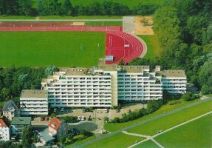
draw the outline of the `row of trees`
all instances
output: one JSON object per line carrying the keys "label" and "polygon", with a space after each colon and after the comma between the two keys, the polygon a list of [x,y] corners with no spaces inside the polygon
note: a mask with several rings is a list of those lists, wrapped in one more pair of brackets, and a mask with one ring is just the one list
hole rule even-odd
{"label": "row of trees", "polygon": [[74,16],[79,15],[125,15],[140,14],[144,15],[153,14],[153,12],[159,7],[156,5],[152,5],[150,4],[148,5],[140,3],[137,7],[131,8],[126,5],[116,2],[109,0],[101,2],[94,2],[87,6],[83,6],[79,5],[73,6],[70,0],[40,0],[36,1],[28,0],[0,0],[0,15],[23,15],[27,16],[44,15],[70,15]]}
{"label": "row of trees", "polygon": [[[147,104],[147,108],[145,108],[147,109],[143,108],[137,111],[131,112],[133,111],[130,111],[126,114],[125,112],[122,116],[122,118],[120,118],[116,117],[112,120],[108,122],[115,123],[119,123],[126,122],[137,119],[138,118],[142,117],[153,112],[154,112],[160,108],[165,102],[161,100],[152,100],[154,101],[149,101]],[[108,118],[105,118],[105,121],[108,121]]]}
{"label": "row of trees", "polygon": [[11,99],[14,99],[19,97],[22,90],[25,89],[40,89],[41,85],[41,80],[47,76],[53,73],[53,71],[57,70],[58,69],[54,66],[50,66],[46,68],[35,68],[23,67],[17,68],[13,67],[7,68],[0,68],[0,100],[3,101]]}

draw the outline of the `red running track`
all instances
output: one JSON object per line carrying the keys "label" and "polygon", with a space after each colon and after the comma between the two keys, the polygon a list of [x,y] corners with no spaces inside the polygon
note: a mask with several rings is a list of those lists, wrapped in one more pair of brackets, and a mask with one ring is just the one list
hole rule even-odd
{"label": "red running track", "polygon": [[106,48],[105,55],[108,56],[113,56],[113,61],[111,62],[106,61],[106,64],[117,64],[121,62],[122,61],[126,64],[135,59],[139,57],[143,51],[143,45],[138,39],[131,35],[126,33],[122,32],[122,27],[118,26],[77,26],[62,24],[35,24],[31,25],[27,24],[22,24],[0,23],[0,31],[6,32],[29,31],[45,31],[43,32],[52,31],[68,31],[99,32],[106,32]]}
{"label": "red running track", "polygon": [[10,32],[19,31],[45,31],[43,32],[52,31],[79,31],[100,32],[117,31],[121,31],[122,29],[122,27],[118,26],[96,26],[98,27],[90,26],[11,26],[1,26],[0,24],[0,31],[4,31],[7,32],[12,31]]}
{"label": "red running track", "polygon": [[106,39],[106,56],[112,56],[114,57],[113,62],[110,62],[106,61],[107,64],[111,64],[115,63],[117,64],[121,62],[122,61],[126,64],[139,57],[143,51],[143,45],[138,39],[131,35],[120,31],[116,31],[118,32],[107,32]]}

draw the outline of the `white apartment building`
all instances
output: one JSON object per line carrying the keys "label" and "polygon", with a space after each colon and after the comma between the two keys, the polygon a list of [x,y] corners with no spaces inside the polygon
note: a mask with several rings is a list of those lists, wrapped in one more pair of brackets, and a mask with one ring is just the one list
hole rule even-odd
{"label": "white apartment building", "polygon": [[80,68],[68,68],[66,69],[61,69],[61,71],[56,73],[52,76],[42,81],[42,89],[47,90],[48,92],[48,97],[49,103],[51,107],[111,107],[113,103],[112,90],[112,75],[109,73],[103,71],[99,71],[94,69]]}
{"label": "white apartment building", "polygon": [[162,76],[162,86],[163,90],[167,91],[169,93],[174,95],[175,94],[182,94],[186,93],[186,91],[187,79],[184,71],[182,70],[165,70],[157,72]]}
{"label": "white apartment building", "polygon": [[7,126],[3,120],[4,119],[0,119],[0,141],[9,141],[10,139],[10,130],[8,126]]}
{"label": "white apartment building", "polygon": [[154,72],[150,72],[150,70],[149,66],[122,66],[121,70],[118,71],[118,100],[127,101],[138,101],[151,100],[155,100],[162,99],[163,95],[162,89],[161,78],[160,76],[156,76],[156,73]]}
{"label": "white apartment building", "polygon": [[48,115],[48,95],[47,91],[43,90],[23,90],[21,94],[20,101],[20,111],[21,115],[26,116],[30,116],[32,115],[37,116],[44,115]]}
{"label": "white apartment building", "polygon": [[72,68],[60,69],[60,71],[55,73],[42,81],[42,89],[48,91],[48,101],[51,107],[108,107],[117,106],[118,101],[138,101],[157,100],[163,98],[163,91],[165,90],[173,94],[181,93],[182,94],[186,92],[186,76],[184,70],[167,70],[161,71],[159,65],[153,70],[151,71],[149,66],[125,66],[111,65],[99,64],[98,67],[89,69],[85,68]]}

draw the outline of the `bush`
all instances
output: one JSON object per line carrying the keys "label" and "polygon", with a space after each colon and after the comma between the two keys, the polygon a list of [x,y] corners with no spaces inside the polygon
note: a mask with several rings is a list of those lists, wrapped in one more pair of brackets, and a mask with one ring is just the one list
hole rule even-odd
{"label": "bush", "polygon": [[74,123],[78,122],[78,118],[75,116],[67,116],[60,118],[63,119],[65,122],[70,123]]}
{"label": "bush", "polygon": [[149,101],[147,105],[147,112],[150,113],[151,113],[157,110],[163,105],[163,101],[161,100],[151,100],[153,101]]}
{"label": "bush", "polygon": [[157,110],[163,105],[163,101],[161,100],[152,100],[154,101],[149,101],[147,105],[147,109],[145,109],[143,108],[137,111],[130,111],[126,114],[127,113],[122,114],[122,118],[115,117],[114,119],[109,122],[113,123],[117,123],[126,122],[133,120],[134,120],[143,116],[151,113]]}
{"label": "bush", "polygon": [[198,98],[198,95],[193,94],[190,92],[188,92],[181,97],[181,98],[186,101],[190,101]]}

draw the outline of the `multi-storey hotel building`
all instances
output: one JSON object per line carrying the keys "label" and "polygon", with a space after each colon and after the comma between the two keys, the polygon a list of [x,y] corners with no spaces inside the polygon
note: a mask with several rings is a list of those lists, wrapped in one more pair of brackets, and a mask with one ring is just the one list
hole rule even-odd
{"label": "multi-storey hotel building", "polygon": [[30,116],[32,115],[37,116],[44,115],[48,115],[48,95],[47,91],[43,90],[23,90],[21,94],[20,101],[20,111],[21,115],[26,116]]}
{"label": "multi-storey hotel building", "polygon": [[163,91],[165,90],[173,94],[184,93],[186,92],[186,76],[183,70],[169,70],[161,71],[159,65],[153,70],[151,71],[149,66],[128,66],[108,65],[100,64],[98,67],[89,69],[85,68],[72,68],[60,69],[60,71],[55,73],[42,81],[42,89],[48,91],[48,101],[51,107],[107,107],[116,106],[118,103],[118,101],[138,101],[157,100],[163,98]]}
{"label": "multi-storey hotel building", "polygon": [[171,94],[182,94],[186,93],[186,87],[187,81],[185,73],[183,70],[165,70],[157,72],[162,76],[162,86],[163,90],[164,90]]}
{"label": "multi-storey hotel building", "polygon": [[42,89],[47,90],[48,92],[48,97],[49,103],[51,107],[110,107],[114,104],[118,104],[113,101],[113,97],[112,88],[112,76],[111,74],[106,72],[93,69],[81,68],[68,68],[66,69],[61,69],[61,71],[60,72],[56,72],[53,76],[48,78],[48,79],[43,80],[42,85]]}
{"label": "multi-storey hotel building", "polygon": [[160,76],[156,76],[156,73],[154,72],[150,72],[150,70],[149,66],[123,66],[121,70],[118,71],[118,100],[128,101],[132,101],[151,100],[155,100],[162,99],[162,91],[161,78]]}

